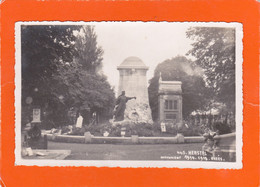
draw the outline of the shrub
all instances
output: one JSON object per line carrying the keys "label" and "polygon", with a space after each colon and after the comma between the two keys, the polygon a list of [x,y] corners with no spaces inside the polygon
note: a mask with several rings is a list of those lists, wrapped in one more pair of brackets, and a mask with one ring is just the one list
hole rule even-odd
{"label": "shrub", "polygon": [[168,125],[170,124],[166,125],[166,132],[174,136],[177,135],[178,131],[178,129],[176,125]]}
{"label": "shrub", "polygon": [[[61,128],[61,132],[62,134],[70,132],[70,130],[69,126],[62,126]],[[72,127],[72,126],[71,125],[71,127]]]}
{"label": "shrub", "polygon": [[178,132],[183,134],[185,136],[200,136],[202,135],[204,131],[200,126],[190,125],[187,126],[183,125],[182,128],[180,128]]}
{"label": "shrub", "polygon": [[74,135],[83,136],[86,131],[85,127],[79,128],[78,128],[74,126],[72,130],[71,136],[72,135]]}
{"label": "shrub", "polygon": [[113,126],[115,127],[111,127],[110,131],[107,132],[111,133],[108,135],[112,137],[117,137],[121,136],[121,127],[117,126]]}
{"label": "shrub", "polygon": [[[72,128],[72,133],[68,134],[74,135],[83,136],[85,132],[90,132],[92,135],[97,136],[103,136],[104,131],[109,133],[108,137],[121,137],[121,132],[123,127],[125,130],[125,137],[129,137],[133,135],[144,136],[144,137],[159,136],[164,136],[168,137],[171,136],[175,136],[178,134],[176,133],[181,133],[185,136],[198,136],[202,134],[203,134],[203,128],[199,126],[196,126],[192,125],[188,126],[182,125],[182,127],[178,129],[177,125],[170,124],[166,124],[166,132],[161,132],[161,127],[159,123],[154,123],[153,125],[147,124],[140,124],[126,123],[123,125],[112,126],[112,125],[108,123],[104,123],[104,124],[85,126],[81,127],[83,128],[78,128],[74,126]],[[61,128],[62,135],[63,134],[69,132],[71,127],[67,126]]]}
{"label": "shrub", "polygon": [[231,133],[231,129],[228,125],[228,124],[220,122],[215,122],[213,125],[213,130],[218,132],[218,134],[221,134],[219,135],[224,134]]}
{"label": "shrub", "polygon": [[147,136],[149,137],[154,135],[153,130],[151,125],[148,126],[146,125],[147,126],[143,125],[145,126],[139,125],[135,127],[135,132],[136,132],[138,136]]}

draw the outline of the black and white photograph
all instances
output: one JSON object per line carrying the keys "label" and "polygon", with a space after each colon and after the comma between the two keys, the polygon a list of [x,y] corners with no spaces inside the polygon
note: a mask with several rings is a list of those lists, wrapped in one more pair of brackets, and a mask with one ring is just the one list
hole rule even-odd
{"label": "black and white photograph", "polygon": [[17,22],[15,26],[15,45],[16,49],[15,80],[15,130],[16,136],[15,165],[61,166],[132,167],[209,168],[228,168],[233,169],[242,168],[242,46],[243,32],[241,23],[208,22],[129,22]]}

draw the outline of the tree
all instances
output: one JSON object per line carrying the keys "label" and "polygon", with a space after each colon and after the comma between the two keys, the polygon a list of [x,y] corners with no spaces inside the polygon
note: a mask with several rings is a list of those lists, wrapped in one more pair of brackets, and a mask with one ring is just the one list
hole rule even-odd
{"label": "tree", "polygon": [[214,94],[214,100],[225,103],[228,107],[234,111],[235,99],[235,28],[227,28],[205,27],[192,27],[186,32],[187,37],[193,40],[192,47],[193,47],[188,53],[188,55],[191,55],[196,58],[195,63],[204,69],[206,80],[207,86],[211,88]]}
{"label": "tree", "polygon": [[63,125],[67,123],[68,113],[71,107],[76,107],[82,110],[90,108],[91,112],[95,112],[100,111],[102,117],[107,117],[112,114],[112,110],[114,98],[114,93],[109,84],[105,76],[98,71],[102,68],[102,58],[103,50],[97,46],[96,35],[93,27],[89,26],[23,26],[22,30],[22,94],[23,106],[27,106],[24,101],[29,96],[33,98],[33,105],[39,105],[46,113],[45,119],[48,120],[48,124],[54,124]]}
{"label": "tree", "polygon": [[185,57],[181,56],[176,57],[158,64],[154,72],[154,77],[150,80],[150,84],[148,88],[149,96],[149,100],[152,112],[153,119],[156,120],[158,117],[158,104],[159,74],[161,73],[163,81],[181,81],[182,83],[183,109],[183,116],[184,118],[188,117],[191,112],[197,109],[201,109],[204,107],[207,100],[208,92],[209,90],[206,88],[205,83],[202,77],[200,68],[196,66],[189,60]]}
{"label": "tree", "polygon": [[90,26],[86,25],[88,26],[83,26],[77,36],[77,39],[75,45],[78,54],[76,59],[79,64],[82,65],[81,68],[90,73],[95,73],[99,71],[102,67],[102,63],[103,57],[102,58],[103,53],[103,49],[97,45],[97,36],[94,30],[94,26]]}
{"label": "tree", "polygon": [[85,89],[83,93],[85,94],[82,96],[84,103],[90,107],[92,112],[96,112],[101,118],[106,119],[111,118],[115,103],[115,95],[113,90],[110,85],[107,81],[107,78],[103,75],[87,74],[84,78],[83,84]]}
{"label": "tree", "polygon": [[81,104],[81,108],[87,107],[87,106],[91,109],[91,113],[96,113],[102,118],[112,118],[112,112],[114,107],[115,95],[113,90],[107,81],[107,77],[103,75],[102,71],[103,49],[97,45],[97,36],[94,30],[94,26],[83,26],[78,34],[78,36],[75,44],[78,54],[75,59],[76,63],[78,66],[78,72],[81,72],[79,77],[79,81],[84,89],[77,89],[81,91],[77,97],[77,102]]}
{"label": "tree", "polygon": [[[74,49],[74,45],[76,38],[73,32],[81,28],[78,26],[56,25],[21,25],[21,31],[22,73],[22,100],[23,108],[28,108],[25,102],[27,97],[32,97],[34,106],[48,107],[52,111],[60,114],[59,109],[64,107],[61,101],[62,95],[67,92],[61,83],[62,82],[59,78],[59,70],[61,66],[71,63],[76,53]],[[23,114],[23,120],[27,118],[29,114]],[[59,115],[54,115],[56,119]],[[28,111],[24,110],[22,111],[26,113]],[[60,118],[64,120],[64,116]],[[55,121],[53,116],[53,121]]]}

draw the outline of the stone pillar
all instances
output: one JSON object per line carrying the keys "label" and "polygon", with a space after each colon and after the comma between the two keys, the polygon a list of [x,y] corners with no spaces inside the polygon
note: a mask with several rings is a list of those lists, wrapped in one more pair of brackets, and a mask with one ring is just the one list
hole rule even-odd
{"label": "stone pillar", "polygon": [[131,142],[136,144],[140,141],[138,139],[138,135],[132,135],[131,138]]}
{"label": "stone pillar", "polygon": [[83,142],[87,143],[91,143],[92,139],[92,136],[90,132],[86,132],[84,133],[85,141]]}

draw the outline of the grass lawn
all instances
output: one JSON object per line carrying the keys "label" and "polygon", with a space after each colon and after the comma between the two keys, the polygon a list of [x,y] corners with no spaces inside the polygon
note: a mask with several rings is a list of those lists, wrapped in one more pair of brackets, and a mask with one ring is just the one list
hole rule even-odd
{"label": "grass lawn", "polygon": [[149,144],[141,145],[140,144],[134,145],[110,144],[82,144],[66,143],[52,142],[48,142],[48,149],[64,149],[71,150],[71,155],[66,158],[68,160],[189,160],[193,159],[186,156],[194,156],[195,160],[200,160],[200,155],[190,155],[188,151],[201,151],[203,143],[183,144],[159,144],[147,145]]}

